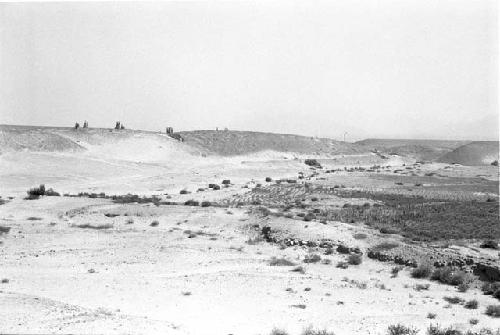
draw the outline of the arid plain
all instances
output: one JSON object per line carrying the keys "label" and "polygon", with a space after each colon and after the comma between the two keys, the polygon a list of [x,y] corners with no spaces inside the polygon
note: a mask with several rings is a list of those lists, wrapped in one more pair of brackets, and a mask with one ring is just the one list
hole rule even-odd
{"label": "arid plain", "polygon": [[161,133],[129,130],[53,128],[10,126],[0,126],[0,266],[0,333],[270,334],[274,328],[298,335],[309,327],[341,334],[387,334],[391,326],[399,324],[426,333],[430,326],[451,327],[461,332],[500,328],[500,285],[498,179],[498,142],[372,140],[350,143],[301,136],[229,131],[180,132],[183,142]]}

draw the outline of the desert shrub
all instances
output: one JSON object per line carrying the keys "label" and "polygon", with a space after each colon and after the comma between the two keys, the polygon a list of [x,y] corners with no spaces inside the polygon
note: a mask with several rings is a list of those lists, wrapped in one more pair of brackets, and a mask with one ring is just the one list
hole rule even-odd
{"label": "desert shrub", "polygon": [[305,256],[303,262],[306,263],[316,263],[320,261],[321,260],[321,256],[317,254],[309,254]]}
{"label": "desert shrub", "polygon": [[114,228],[112,224],[105,223],[107,224],[83,224],[75,225],[75,227],[79,228],[90,229],[94,229],[98,230]]}
{"label": "desert shrub", "polygon": [[397,277],[399,273],[403,268],[400,266],[396,266],[391,269],[391,277],[393,278]]}
{"label": "desert shrub", "polygon": [[390,325],[387,330],[387,334],[390,335],[416,335],[418,332],[418,330],[414,328],[405,326],[401,324],[396,324],[398,325]]}
{"label": "desert shrub", "polygon": [[435,319],[437,315],[438,314],[432,313],[429,312],[427,315],[427,318],[430,319]]}
{"label": "desert shrub", "polygon": [[349,264],[354,265],[360,265],[362,262],[362,256],[359,254],[352,254],[350,255],[349,255],[347,260]]}
{"label": "desert shrub", "polygon": [[367,237],[367,235],[363,233],[357,233],[353,235],[354,239],[360,240],[368,238]]}
{"label": "desert shrub", "polygon": [[272,182],[272,178],[270,177],[266,177],[265,180],[267,182]]}
{"label": "desert shrub", "polygon": [[28,196],[41,196],[45,195],[45,186],[46,185],[42,184],[37,188],[33,188],[27,191]]}
{"label": "desert shrub", "polygon": [[475,318],[471,319],[470,318],[469,322],[471,325],[475,325],[479,323],[479,320],[477,319],[473,319]]}
{"label": "desert shrub", "polygon": [[289,271],[294,272],[295,272],[303,274],[305,274],[305,268],[301,266],[298,266],[293,269]]}
{"label": "desert shrub", "polygon": [[49,189],[45,191],[45,195],[48,196],[60,196],[60,193],[59,193],[55,191],[51,188],[49,188]]}
{"label": "desert shrub", "polygon": [[289,333],[282,329],[274,328],[270,333],[269,335],[289,335]]}
{"label": "desert shrub", "polygon": [[227,185],[231,184],[231,181],[226,179],[227,180],[223,180],[222,183],[223,185]]}
{"label": "desert shrub", "polygon": [[321,164],[315,159],[307,159],[303,162],[307,165],[313,167],[321,168]]}
{"label": "desert shrub", "polygon": [[398,229],[387,227],[381,227],[379,231],[383,234],[398,234],[400,231]]}
{"label": "desert shrub", "polygon": [[477,309],[479,304],[477,300],[473,299],[468,301],[467,301],[464,306],[465,308],[470,309]]}
{"label": "desert shrub", "polygon": [[303,218],[303,220],[307,222],[311,221],[317,217],[314,214],[310,213],[306,214]]}
{"label": "desert shrub", "polygon": [[9,233],[9,232],[11,229],[11,227],[5,226],[0,225],[0,235]]}
{"label": "desert shrub", "polygon": [[[431,276],[431,280],[436,280],[442,283],[455,286],[464,285],[468,285],[472,280],[471,275],[461,270],[455,269],[451,267],[444,267],[442,268],[437,268],[433,271]],[[464,288],[466,287],[461,287]]]}
{"label": "desert shrub", "polygon": [[151,227],[155,227],[159,225],[159,221],[155,220],[153,221],[152,221],[150,225]]}
{"label": "desert shrub", "polygon": [[179,192],[181,195],[188,194],[190,194],[188,193],[190,192],[185,189],[184,189]]}
{"label": "desert shrub", "polygon": [[491,165],[494,166],[498,166],[498,160],[496,160],[492,162]]}
{"label": "desert shrub", "polygon": [[460,331],[450,327],[448,328],[440,328],[439,325],[430,325],[428,329],[427,330],[427,335],[462,335],[464,334]]}
{"label": "desert shrub", "polygon": [[468,290],[470,287],[470,283],[462,282],[464,283],[460,283],[457,287],[458,291],[463,293],[468,291]]}
{"label": "desert shrub", "polygon": [[493,297],[494,297],[499,300],[500,300],[500,289],[498,289],[494,292],[493,293]]}
{"label": "desert shrub", "polygon": [[189,206],[199,206],[199,202],[192,199],[188,200],[184,203],[184,205]]}
{"label": "desert shrub", "polygon": [[280,258],[272,257],[268,264],[271,266],[292,266],[296,265],[295,263],[291,261],[284,258]]}
{"label": "desert shrub", "polygon": [[315,329],[310,326],[311,327],[308,327],[302,331],[301,335],[335,335],[334,332],[327,331],[326,329]]}
{"label": "desert shrub", "polygon": [[430,286],[429,284],[416,284],[414,288],[416,291],[429,290]]}
{"label": "desert shrub", "polygon": [[201,207],[207,207],[211,206],[211,202],[207,201],[202,201],[201,203]]}
{"label": "desert shrub", "polygon": [[453,297],[443,297],[445,298],[442,298],[450,304],[461,304],[465,302],[465,300],[459,297],[455,297],[457,296]]}
{"label": "desert shrub", "polygon": [[432,267],[431,265],[426,263],[422,263],[416,268],[411,271],[411,273],[410,273],[413,278],[425,278],[429,277],[432,271]]}
{"label": "desert shrub", "polygon": [[338,262],[336,266],[337,268],[346,269],[350,266],[349,265],[347,262],[343,261],[339,262]]}
{"label": "desert shrub", "polygon": [[491,295],[495,293],[498,290],[500,290],[500,282],[487,282],[483,284],[481,289],[484,295]]}
{"label": "desert shrub", "polygon": [[486,309],[485,314],[492,317],[500,317],[500,305],[488,305]]}
{"label": "desert shrub", "polygon": [[498,242],[497,242],[493,240],[486,240],[479,246],[482,248],[499,249],[499,247]]}

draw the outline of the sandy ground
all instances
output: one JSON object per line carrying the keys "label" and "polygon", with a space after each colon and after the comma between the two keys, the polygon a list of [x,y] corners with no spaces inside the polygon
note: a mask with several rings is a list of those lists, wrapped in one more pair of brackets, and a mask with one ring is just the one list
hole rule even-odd
{"label": "sandy ground", "polygon": [[[229,208],[117,204],[105,199],[47,197],[32,201],[22,200],[27,188],[43,183],[62,193],[83,191],[113,194],[171,194],[173,200],[184,201],[191,198],[214,200],[249,191],[242,186],[262,183],[265,177],[290,177],[309,170],[301,160],[289,155],[270,152],[259,155],[215,159],[165,148],[168,156],[162,156],[163,148],[157,148],[160,152],[124,155],[128,146],[126,142],[120,151],[97,145],[86,153],[8,153],[0,156],[0,173],[1,197],[15,197],[0,207],[0,225],[11,227],[11,232],[0,236],[0,277],[9,281],[0,285],[0,333],[52,333],[229,334],[268,334],[275,326],[296,334],[309,325],[331,330],[338,334],[385,334],[389,324],[401,323],[414,326],[424,331],[430,324],[451,325],[461,329],[500,328],[500,320],[484,315],[485,306],[499,302],[475,289],[460,293],[453,287],[411,278],[407,268],[391,279],[391,265],[364,258],[362,265],[341,269],[334,266],[347,257],[340,254],[320,255],[332,263],[303,264],[304,255],[321,251],[304,247],[281,248],[263,241],[249,242],[258,236],[258,227],[266,225],[303,239],[327,238],[364,249],[371,240],[357,240],[352,237],[357,232],[372,233],[367,228],[336,222],[327,225],[253,215],[245,208]],[[233,186],[221,190],[179,195],[181,188],[193,191],[210,183],[221,183],[222,179],[231,179]],[[466,300],[479,300],[479,310],[469,310],[460,305],[448,305],[444,296],[459,296]],[[332,183],[341,181],[352,186],[368,184],[362,173],[351,177],[346,174],[324,181]],[[290,271],[295,266],[269,266],[271,257],[284,257],[305,268],[305,274]],[[371,156],[344,159],[369,165],[377,161]],[[79,228],[81,224],[112,225],[109,229]],[[429,290],[418,291],[413,288],[420,283],[430,283]],[[344,166],[341,158],[327,164],[328,168]],[[373,187],[383,187],[384,180],[372,179]],[[391,163],[396,167],[406,162],[396,157]],[[480,321],[475,327],[468,323],[472,318]],[[433,320],[427,318],[428,312],[437,314]],[[157,227],[149,226],[155,219],[160,223]],[[431,168],[445,171],[443,164]],[[457,168],[455,173],[466,173]],[[120,214],[113,217],[104,214]]]}

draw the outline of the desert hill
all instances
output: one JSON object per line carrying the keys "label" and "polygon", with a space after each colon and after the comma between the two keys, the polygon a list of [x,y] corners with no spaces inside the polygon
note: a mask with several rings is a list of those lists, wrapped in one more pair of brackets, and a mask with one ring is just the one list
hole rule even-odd
{"label": "desert hill", "polygon": [[302,154],[315,154],[319,155],[338,154],[353,154],[369,151],[362,146],[351,143],[347,143],[325,138],[308,137],[304,136],[287,134],[280,134],[246,131],[226,131],[198,130],[196,131],[190,131],[180,132],[186,143],[196,148],[205,153],[222,155],[223,156],[242,155],[262,151],[291,152]]}
{"label": "desert hill", "polygon": [[346,143],[324,138],[316,138],[296,135],[265,133],[245,131],[216,131],[204,130],[179,132],[185,142],[180,142],[164,134],[154,132],[128,129],[119,131],[110,129],[100,128],[79,129],[56,127],[40,127],[0,125],[0,152],[30,151],[35,152],[72,152],[94,150],[102,151],[107,146],[107,153],[111,155],[134,151],[143,156],[148,152],[159,154],[156,149],[168,147],[172,150],[195,154],[230,156],[250,154],[266,151],[287,152],[308,155],[321,155],[352,154],[369,151],[362,146],[350,143]]}
{"label": "desert hill", "polygon": [[495,141],[477,141],[461,146],[439,158],[438,161],[445,163],[457,163],[463,165],[475,166],[484,165],[490,165],[494,161],[499,159],[499,142]]}
{"label": "desert hill", "polygon": [[434,161],[439,158],[457,148],[469,142],[465,141],[433,140],[396,139],[367,139],[356,142],[356,144],[362,145],[379,151],[386,152],[403,156],[412,157],[418,160],[429,161]]}

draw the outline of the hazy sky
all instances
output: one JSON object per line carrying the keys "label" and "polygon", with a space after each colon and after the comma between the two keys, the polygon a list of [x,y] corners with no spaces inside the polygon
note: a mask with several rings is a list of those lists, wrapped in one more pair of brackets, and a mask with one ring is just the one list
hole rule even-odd
{"label": "hazy sky", "polygon": [[341,138],[344,131],[349,131],[348,140],[368,137],[470,139],[498,139],[498,13],[495,1],[447,0],[394,0],[364,1],[347,0],[343,1],[212,2],[98,3],[0,3],[0,123],[69,126],[87,119],[91,126],[111,127],[119,119],[129,128],[155,130],[171,126],[176,130],[223,128],[305,134]]}

